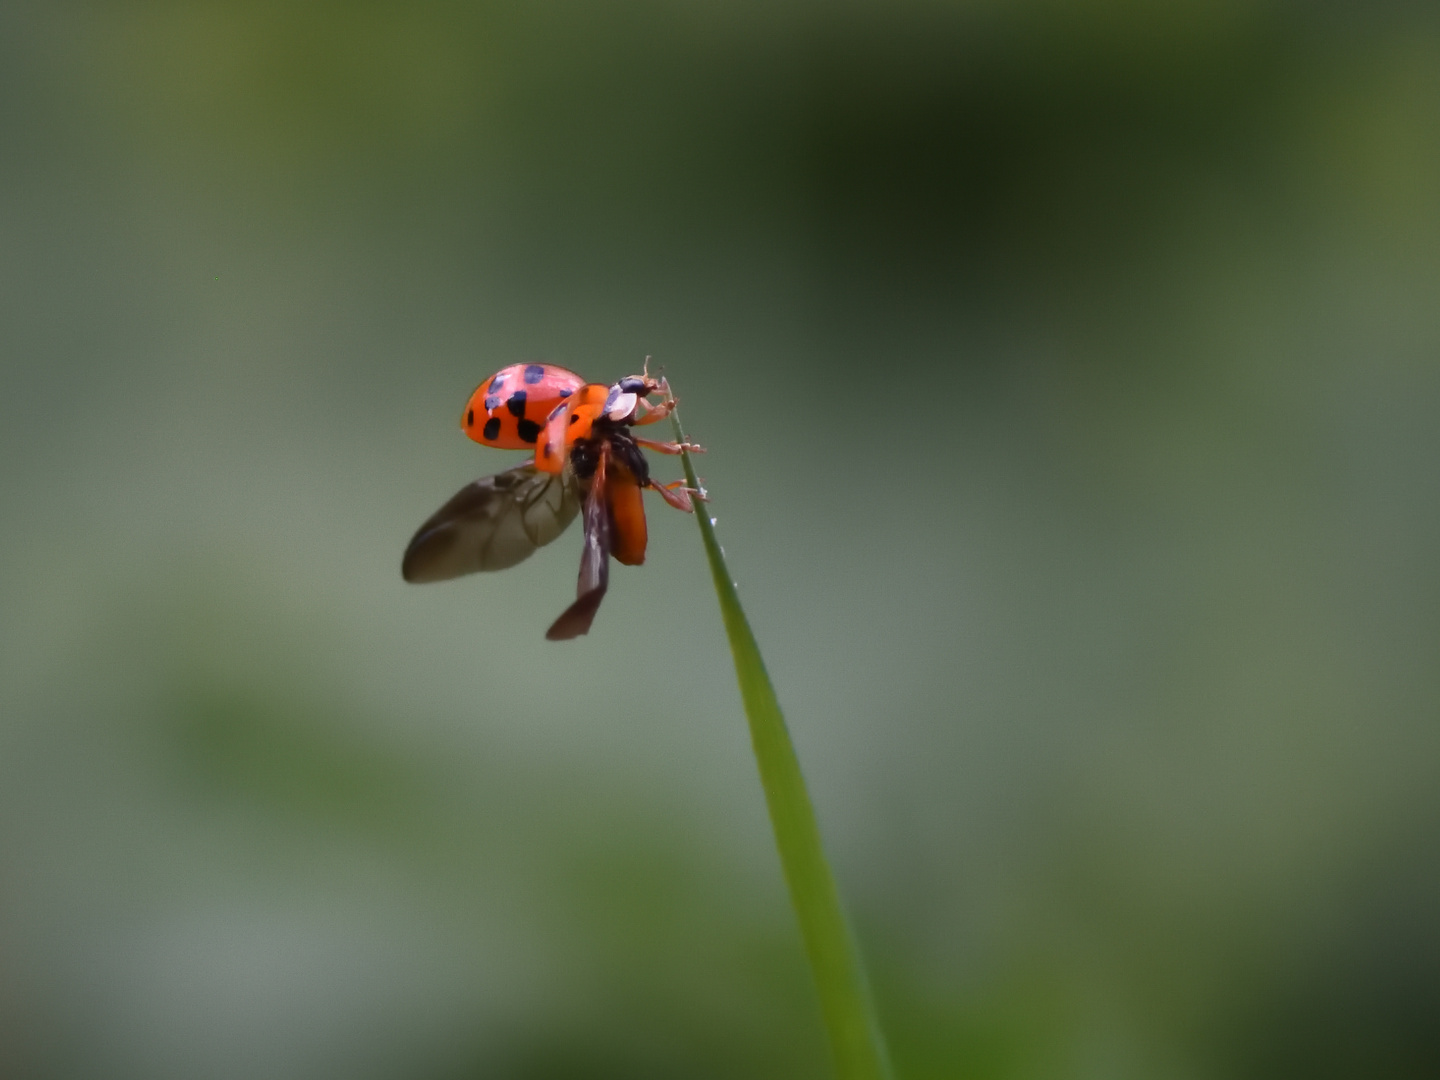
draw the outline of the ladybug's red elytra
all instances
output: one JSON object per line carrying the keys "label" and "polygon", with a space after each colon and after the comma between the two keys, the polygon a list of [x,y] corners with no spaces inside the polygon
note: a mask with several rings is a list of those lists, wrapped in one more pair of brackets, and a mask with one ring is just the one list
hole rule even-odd
{"label": "ladybug's red elytra", "polygon": [[470,438],[483,444],[503,449],[525,449],[534,447],[545,422],[555,406],[585,386],[585,380],[578,375],[558,366],[534,363],[510,365],[495,374],[472,393],[462,417],[462,428]]}
{"label": "ladybug's red elytra", "polygon": [[513,566],[558,536],[583,508],[584,543],[576,599],[545,634],[553,641],[586,634],[608,586],[608,559],[630,565],[643,564],[648,541],[642,494],[646,488],[657,492],[673,507],[691,513],[700,493],[679,481],[662,485],[652,481],[642,447],[666,454],[703,451],[702,446],[637,438],[630,429],[662,420],[677,404],[665,379],[650,376],[647,370],[612,384],[588,383],[568,369],[546,364],[516,364],[503,368],[474,391],[461,418],[462,429],[476,442],[503,449],[534,449],[534,461],[468,484],[421,526],[405,550],[401,573],[407,582],[424,583]]}

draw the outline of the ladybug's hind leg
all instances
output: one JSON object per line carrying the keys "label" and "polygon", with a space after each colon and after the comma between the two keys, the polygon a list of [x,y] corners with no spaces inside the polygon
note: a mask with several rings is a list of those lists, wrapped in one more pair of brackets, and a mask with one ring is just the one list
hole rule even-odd
{"label": "ladybug's hind leg", "polygon": [[699,490],[685,486],[685,481],[679,480],[662,485],[650,481],[646,481],[646,486],[655,491],[671,506],[679,510],[693,513],[695,500],[705,501],[705,495]]}
{"label": "ladybug's hind leg", "polygon": [[634,442],[638,445],[664,454],[677,455],[683,452],[698,453],[706,453],[705,448],[698,444],[689,442],[679,443],[668,441],[656,441],[632,436]]}

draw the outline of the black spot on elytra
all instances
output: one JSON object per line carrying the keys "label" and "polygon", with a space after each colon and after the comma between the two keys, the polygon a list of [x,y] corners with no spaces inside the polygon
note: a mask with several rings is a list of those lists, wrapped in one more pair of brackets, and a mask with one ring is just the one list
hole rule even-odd
{"label": "black spot on elytra", "polygon": [[494,377],[488,388],[489,393],[494,394],[498,392],[506,382],[505,375],[501,374]]}
{"label": "black spot on elytra", "polygon": [[532,364],[525,367],[523,376],[525,383],[533,385],[539,382],[543,379],[545,372],[544,366],[537,364]]}
{"label": "black spot on elytra", "polygon": [[566,388],[559,391],[559,397],[563,399],[569,397],[574,392],[570,389]]}
{"label": "black spot on elytra", "polygon": [[493,440],[499,435],[501,423],[499,417],[491,417],[486,423],[483,429],[483,435],[486,439]]}
{"label": "black spot on elytra", "polygon": [[576,423],[580,418],[578,414],[572,414],[569,419],[569,423],[572,424]]}
{"label": "black spot on elytra", "polygon": [[519,437],[523,441],[529,443],[535,443],[541,430],[541,426],[534,421],[526,419],[520,419],[517,424]]}
{"label": "black spot on elytra", "polygon": [[499,406],[501,399],[497,396],[492,395],[485,398],[483,403],[486,411],[491,412]]}
{"label": "black spot on elytra", "polygon": [[527,399],[527,392],[520,390],[513,393],[508,400],[506,404],[509,411],[517,418],[523,418]]}
{"label": "black spot on elytra", "polygon": [[473,408],[467,411],[466,418],[466,427],[472,427],[474,423],[474,413]]}

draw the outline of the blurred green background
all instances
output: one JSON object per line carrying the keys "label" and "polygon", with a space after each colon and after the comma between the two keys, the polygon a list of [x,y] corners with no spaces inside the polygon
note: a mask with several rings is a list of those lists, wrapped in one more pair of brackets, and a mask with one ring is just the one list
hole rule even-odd
{"label": "blurred green background", "polygon": [[566,646],[541,637],[573,592],[578,533],[510,572],[421,588],[401,583],[398,556],[414,528],[462,484],[519,459],[466,441],[456,419],[471,388],[500,365],[539,358],[612,380],[653,354],[679,390],[729,557],[791,723],[903,1078],[1436,1076],[1440,1070],[1440,20],[1425,4],[1204,2],[555,2],[535,4],[11,1],[0,16],[0,1074],[20,1078],[822,1078],[825,1050],[693,521],[653,504],[650,564],[617,571],[591,637]]}

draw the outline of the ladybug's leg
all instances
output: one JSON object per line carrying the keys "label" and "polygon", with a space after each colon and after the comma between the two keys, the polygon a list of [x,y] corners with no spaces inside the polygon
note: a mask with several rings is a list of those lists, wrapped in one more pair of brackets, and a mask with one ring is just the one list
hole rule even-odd
{"label": "ladybug's leg", "polygon": [[[652,393],[659,394],[663,400],[657,405],[652,405],[642,397],[638,417],[631,422],[635,425],[640,425],[654,423],[668,416],[678,406],[678,400],[672,392],[666,379],[663,376],[653,383]],[[648,359],[647,357],[646,375],[648,378]]]}
{"label": "ladybug's leg", "polygon": [[663,454],[677,455],[684,451],[692,453],[704,453],[705,449],[698,444],[688,442],[682,443],[663,441],[655,441],[637,437],[633,437],[633,441],[639,446],[647,448]]}
{"label": "ladybug's leg", "polygon": [[632,426],[646,425],[657,422],[667,417],[674,409],[678,403],[678,399],[668,396],[659,405],[653,405],[641,399],[643,407],[640,414],[630,422]]}
{"label": "ladybug's leg", "polygon": [[656,484],[652,481],[647,481],[646,486],[657,492],[671,506],[685,512],[694,512],[694,500],[706,501],[703,492],[696,489],[684,486],[684,480],[679,480],[663,485]]}

